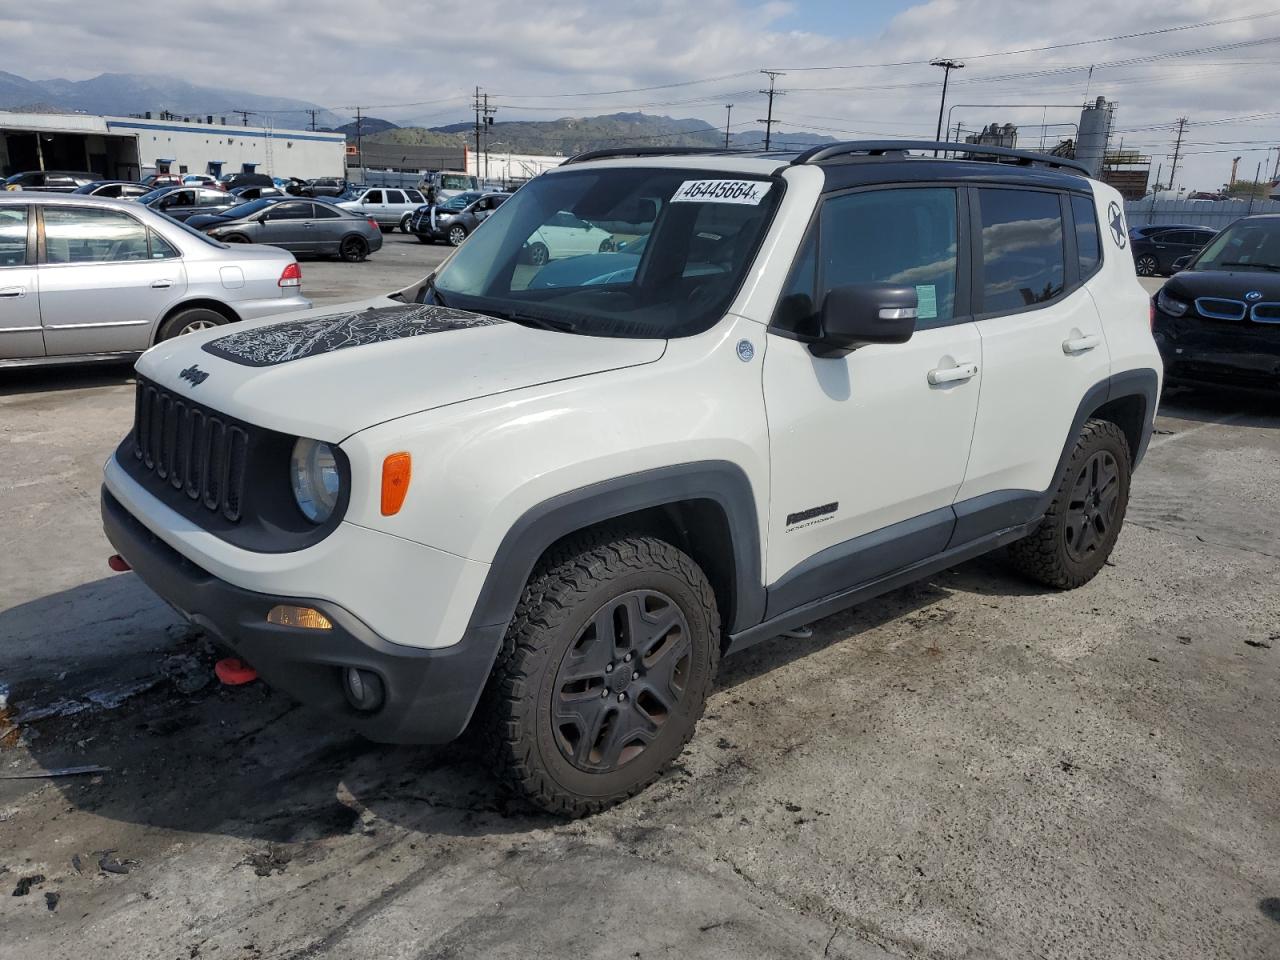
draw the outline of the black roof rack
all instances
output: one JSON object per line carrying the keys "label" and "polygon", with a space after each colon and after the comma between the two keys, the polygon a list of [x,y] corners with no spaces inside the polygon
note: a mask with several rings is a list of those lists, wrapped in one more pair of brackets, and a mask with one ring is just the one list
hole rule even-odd
{"label": "black roof rack", "polygon": [[818,163],[836,157],[860,154],[874,157],[889,154],[905,154],[909,150],[942,152],[1015,159],[1022,165],[1043,165],[1048,167],[1070,169],[1090,176],[1089,168],[1074,160],[1045,154],[1002,147],[976,144],[902,140],[880,141],[850,141],[812,147],[794,158],[792,164]]}
{"label": "black roof rack", "polygon": [[566,165],[616,157],[643,157],[733,153],[720,147],[673,146],[673,147],[647,146],[641,147],[599,149],[578,154],[563,161],[561,165]]}

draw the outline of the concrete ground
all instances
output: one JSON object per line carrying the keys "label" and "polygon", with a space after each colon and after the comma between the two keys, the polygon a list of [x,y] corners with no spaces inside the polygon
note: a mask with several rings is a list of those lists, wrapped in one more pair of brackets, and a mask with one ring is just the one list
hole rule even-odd
{"label": "concrete ground", "polygon": [[[1280,417],[1273,402],[1195,392],[1167,395],[1149,455],[1136,476],[1128,520],[1111,565],[1079,592],[1052,594],[1020,580],[992,556],[817,623],[811,639],[776,639],[726,662],[696,738],[670,773],[635,800],[589,820],[567,824],[529,813],[500,792],[464,742],[440,749],[369,745],[257,684],[231,690],[206,682],[204,650],[133,576],[109,574],[96,512],[100,463],[130,425],[128,369],[0,374],[0,678],[10,687],[8,717],[0,725],[0,958],[487,958],[821,957],[1010,958],[1272,958],[1280,956],[1280,510]],[[441,251],[395,238],[369,265],[304,264],[308,293],[341,300],[406,283]],[[13,775],[85,764],[110,768],[98,774],[18,781]]]}

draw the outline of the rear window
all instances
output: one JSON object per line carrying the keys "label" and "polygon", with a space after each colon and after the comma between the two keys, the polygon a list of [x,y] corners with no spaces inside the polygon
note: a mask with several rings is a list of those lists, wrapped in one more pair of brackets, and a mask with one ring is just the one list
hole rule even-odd
{"label": "rear window", "polygon": [[1101,260],[1101,248],[1099,231],[1094,205],[1091,199],[1073,195],[1071,202],[1075,233],[1080,275],[1085,278],[1096,269]]}
{"label": "rear window", "polygon": [[1063,292],[1065,279],[1064,233],[1059,195],[1051,192],[1014,189],[981,188],[977,191],[979,196],[983,267],[982,311],[988,313],[1014,312],[1052,300]]}

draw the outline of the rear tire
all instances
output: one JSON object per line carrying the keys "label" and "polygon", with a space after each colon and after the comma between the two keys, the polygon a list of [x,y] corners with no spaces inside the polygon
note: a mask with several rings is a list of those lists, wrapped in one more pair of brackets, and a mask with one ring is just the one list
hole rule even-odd
{"label": "rear tire", "polygon": [[1153,277],[1158,275],[1159,271],[1159,263],[1156,257],[1150,254],[1139,256],[1135,262],[1135,269],[1138,275],[1142,277]]}
{"label": "rear tire", "polygon": [[357,235],[350,235],[343,239],[340,245],[339,252],[341,259],[347,262],[360,262],[366,259],[370,249],[364,238]]}
{"label": "rear tire", "polygon": [[477,715],[483,719],[500,778],[532,804],[550,813],[574,818],[590,814],[635,795],[657,779],[691,739],[713,682],[720,654],[720,619],[713,590],[699,566],[670,543],[649,537],[600,533],[570,540],[542,560],[525,587]]}
{"label": "rear tire", "polygon": [[1094,578],[1109,557],[1120,532],[1127,507],[1131,474],[1130,451],[1124,433],[1112,422],[1100,420],[1087,421],[1060,477],[1052,503],[1034,533],[1010,545],[1009,556],[1015,568],[1033,580],[1057,589],[1075,589]]}
{"label": "rear tire", "polygon": [[549,250],[542,242],[535,242],[528,247],[528,254],[529,262],[534,265],[539,267],[545,265],[549,260]]}
{"label": "rear tire", "polygon": [[178,336],[213,328],[228,323],[227,318],[215,311],[207,308],[193,308],[180,311],[169,318],[161,325],[157,337],[157,342],[168,340]]}

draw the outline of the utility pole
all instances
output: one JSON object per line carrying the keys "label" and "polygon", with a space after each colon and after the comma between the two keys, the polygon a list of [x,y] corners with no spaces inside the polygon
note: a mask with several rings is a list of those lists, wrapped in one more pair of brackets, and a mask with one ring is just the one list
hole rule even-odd
{"label": "utility pole", "polygon": [[760,72],[769,77],[769,90],[760,90],[759,93],[767,95],[768,99],[767,117],[756,122],[763,122],[766,126],[766,131],[764,148],[766,152],[770,151],[772,126],[774,122],[773,117],[773,105],[774,97],[783,95],[785,91],[779,91],[775,89],[776,78],[785,74],[779,71],[761,70]]}
{"label": "utility pole", "polygon": [[730,121],[733,104],[726,104],[726,110],[725,143],[725,149],[728,150],[730,146]]}
{"label": "utility pole", "polygon": [[[483,179],[487,181],[489,176],[488,164],[489,160],[489,129],[494,123],[493,115],[498,108],[490,108],[488,104],[488,94],[484,92],[481,118],[484,135],[484,164]],[[481,172],[477,166],[477,176]]]}
{"label": "utility pole", "polygon": [[308,109],[307,111],[310,115],[310,129],[314,132],[317,128],[317,109]]}
{"label": "utility pole", "polygon": [[241,115],[242,119],[242,126],[247,126],[247,117],[253,113],[251,111],[241,110],[233,110],[230,112]]}
{"label": "utility pole", "polygon": [[1236,184],[1238,165],[1242,157],[1238,156],[1233,158],[1230,178],[1228,185],[1228,191]]}
{"label": "utility pole", "polygon": [[[931,61],[929,65],[944,68],[944,80],[942,88],[941,98],[935,135],[935,142],[941,139],[943,116],[945,105],[950,71],[954,69],[963,69],[965,63],[950,59],[939,59]],[[937,156],[937,150],[934,155]]]}
{"label": "utility pole", "polygon": [[362,107],[356,106],[356,126],[357,154],[361,179],[361,183],[366,179],[363,160],[362,143]]}
{"label": "utility pole", "polygon": [[1277,155],[1276,162],[1272,177],[1273,180],[1280,179],[1280,146],[1276,146]]}
{"label": "utility pole", "polygon": [[1253,187],[1250,192],[1250,196],[1248,209],[1245,216],[1247,216],[1251,213],[1257,193],[1258,186],[1260,181],[1262,166],[1262,161],[1260,160],[1257,165]]}
{"label": "utility pole", "polygon": [[961,121],[957,121],[955,129],[955,133],[952,142],[959,143],[960,141],[961,125]]}
{"label": "utility pole", "polygon": [[1176,179],[1177,168],[1180,152],[1181,144],[1187,122],[1187,118],[1183,117],[1178,119],[1178,129],[1172,159],[1171,172],[1169,180],[1170,189],[1172,189]]}

